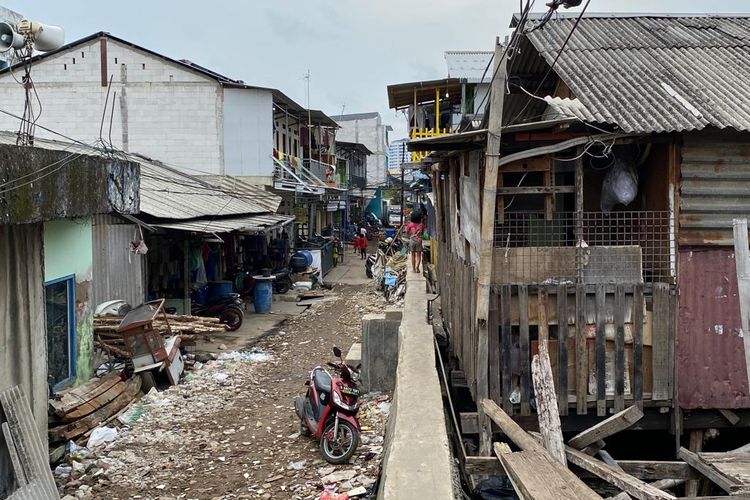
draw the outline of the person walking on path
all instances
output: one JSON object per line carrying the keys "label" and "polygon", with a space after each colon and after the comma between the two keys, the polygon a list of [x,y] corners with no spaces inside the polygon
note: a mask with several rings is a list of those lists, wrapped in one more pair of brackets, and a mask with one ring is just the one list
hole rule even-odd
{"label": "person walking on path", "polygon": [[361,260],[366,259],[367,255],[368,240],[367,240],[366,236],[360,236],[357,240],[357,248],[359,249],[360,255]]}
{"label": "person walking on path", "polygon": [[422,242],[425,229],[425,226],[422,221],[422,214],[419,212],[414,212],[411,216],[411,222],[406,227],[406,233],[409,238],[409,248],[412,258],[412,267],[414,273],[421,273],[422,252],[423,252]]}

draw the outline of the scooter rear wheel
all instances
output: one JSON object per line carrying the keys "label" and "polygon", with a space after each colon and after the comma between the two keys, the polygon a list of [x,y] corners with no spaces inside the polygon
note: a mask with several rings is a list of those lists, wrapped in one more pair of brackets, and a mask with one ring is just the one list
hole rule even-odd
{"label": "scooter rear wheel", "polygon": [[235,331],[239,329],[243,322],[243,314],[241,310],[233,308],[229,308],[222,311],[220,318],[220,322],[226,325],[228,331]]}
{"label": "scooter rear wheel", "polygon": [[340,419],[338,429],[338,439],[333,438],[335,422],[331,421],[326,427],[320,442],[320,450],[323,457],[326,461],[332,464],[341,464],[349,461],[356,451],[359,441],[359,432],[353,425],[346,421]]}

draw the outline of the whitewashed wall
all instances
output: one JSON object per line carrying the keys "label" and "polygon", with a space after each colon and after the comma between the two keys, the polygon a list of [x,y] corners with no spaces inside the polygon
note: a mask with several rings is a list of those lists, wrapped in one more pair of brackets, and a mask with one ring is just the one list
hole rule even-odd
{"label": "whitewashed wall", "polygon": [[[113,77],[110,105],[117,92],[111,136],[116,147],[154,157],[188,170],[195,169],[218,174],[223,173],[223,116],[222,89],[217,82],[180,66],[107,38],[107,74]],[[96,39],[88,43],[46,58],[34,65],[32,75],[42,103],[42,114],[38,123],[76,139],[88,142],[97,141],[107,90],[101,83],[100,40]],[[23,107],[23,90],[10,73],[0,74],[0,108],[21,115]],[[18,130],[19,120],[0,114],[0,130]],[[110,114],[107,110],[103,136],[108,142]],[[62,139],[37,128],[37,137]]]}
{"label": "whitewashed wall", "polygon": [[273,100],[271,92],[265,90],[243,89],[224,89],[224,138],[225,174],[229,175],[250,177],[262,184],[271,184],[273,172],[273,163],[271,157],[273,150]]}

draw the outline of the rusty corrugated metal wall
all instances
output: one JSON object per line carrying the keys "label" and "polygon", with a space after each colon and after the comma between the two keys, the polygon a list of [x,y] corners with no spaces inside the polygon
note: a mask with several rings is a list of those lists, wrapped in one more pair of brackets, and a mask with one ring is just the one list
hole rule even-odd
{"label": "rusty corrugated metal wall", "polygon": [[731,133],[727,131],[720,135],[707,133],[686,134],[682,150],[680,194],[679,243],[685,245],[732,245],[732,219],[737,216],[750,217],[750,134]]}
{"label": "rusty corrugated metal wall", "polygon": [[[17,385],[21,386],[28,398],[40,433],[46,444],[47,428],[47,349],[44,293],[42,224],[28,224],[24,225],[0,225],[0,390]],[[0,432],[0,497],[4,498],[9,487],[10,467],[3,436]]]}
{"label": "rusty corrugated metal wall", "polygon": [[139,234],[136,224],[124,224],[119,220],[111,216],[94,216],[93,231],[93,289],[92,294],[94,307],[105,301],[121,299],[126,301],[133,306],[141,304],[145,299],[144,276],[145,256],[131,254],[128,250],[129,244]]}
{"label": "rusty corrugated metal wall", "polygon": [[679,257],[679,322],[677,350],[679,401],[682,408],[750,408],[750,397],[746,372],[743,340],[740,334],[740,319],[734,251],[730,248],[705,248],[681,249]]}

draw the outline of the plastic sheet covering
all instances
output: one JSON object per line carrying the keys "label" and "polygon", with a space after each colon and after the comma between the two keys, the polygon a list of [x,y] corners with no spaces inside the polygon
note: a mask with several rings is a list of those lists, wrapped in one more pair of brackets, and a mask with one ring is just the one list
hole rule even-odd
{"label": "plastic sheet covering", "polygon": [[[28,397],[41,436],[46,437],[47,411],[47,367],[44,294],[42,224],[30,224],[26,225],[0,225],[0,391],[19,384]],[[9,487],[10,465],[3,437],[0,432],[0,498],[4,498]]]}

